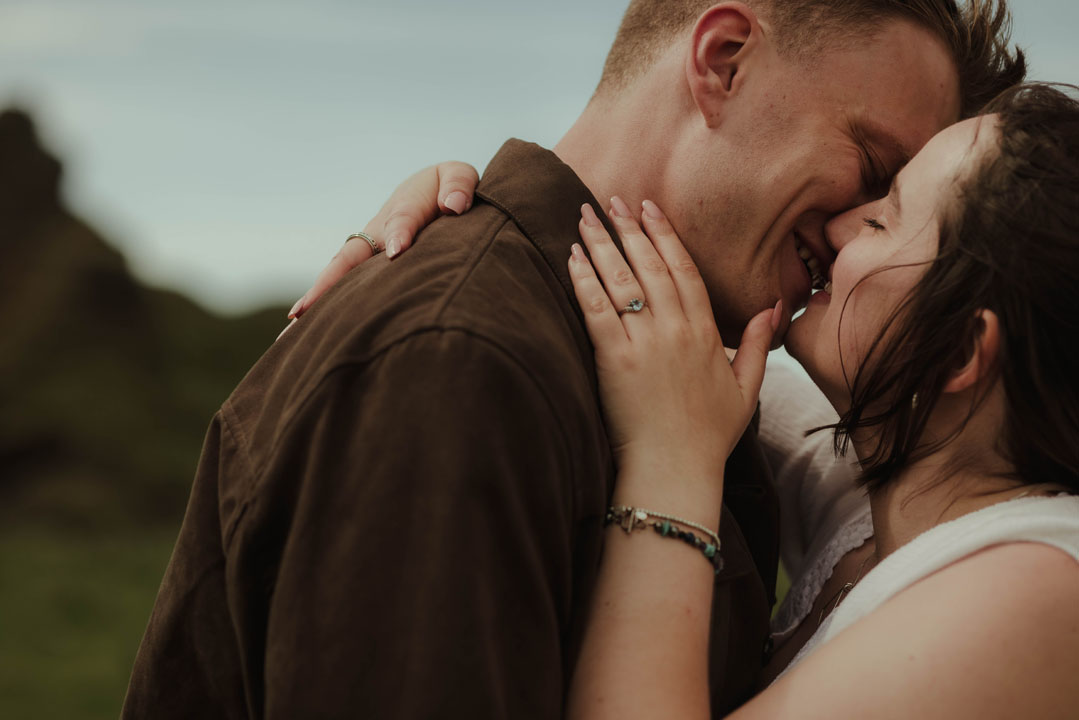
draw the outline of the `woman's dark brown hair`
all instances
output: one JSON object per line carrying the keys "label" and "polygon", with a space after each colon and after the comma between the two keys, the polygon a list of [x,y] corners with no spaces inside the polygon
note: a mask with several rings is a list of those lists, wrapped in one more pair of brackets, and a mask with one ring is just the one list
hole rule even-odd
{"label": "woman's dark brown hair", "polygon": [[938,255],[878,336],[851,384],[852,405],[835,426],[837,453],[845,450],[851,434],[875,439],[875,451],[862,460],[862,483],[872,491],[882,488],[905,467],[945,446],[960,433],[965,422],[948,437],[923,442],[925,426],[951,374],[966,363],[979,325],[978,310],[991,309],[999,318],[1002,336],[997,371],[1006,397],[1005,424],[997,449],[1014,467],[1014,479],[1022,484],[1056,483],[1079,495],[1079,219],[1079,87],[1026,84],[1006,92],[986,109],[999,115],[999,152],[990,152],[958,182],[958,196],[942,206]]}

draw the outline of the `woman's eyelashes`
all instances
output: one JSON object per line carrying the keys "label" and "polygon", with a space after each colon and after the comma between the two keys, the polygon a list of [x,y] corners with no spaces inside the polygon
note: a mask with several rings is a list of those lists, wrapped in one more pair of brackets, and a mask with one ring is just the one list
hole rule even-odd
{"label": "woman's eyelashes", "polygon": [[865,225],[875,230],[884,230],[886,226],[884,226],[874,218],[867,217],[863,219]]}

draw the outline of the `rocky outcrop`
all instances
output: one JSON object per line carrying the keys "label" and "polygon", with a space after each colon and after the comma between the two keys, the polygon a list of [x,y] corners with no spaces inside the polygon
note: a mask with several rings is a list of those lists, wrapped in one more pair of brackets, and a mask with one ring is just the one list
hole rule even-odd
{"label": "rocky outcrop", "polygon": [[216,408],[284,325],[285,306],[235,318],[217,316],[178,293],[147,287],[130,274],[123,257],[103,237],[65,209],[60,191],[62,167],[38,142],[31,118],[14,110],[0,113],[0,521],[37,519],[74,524],[144,523],[173,522],[182,514],[206,425]]}

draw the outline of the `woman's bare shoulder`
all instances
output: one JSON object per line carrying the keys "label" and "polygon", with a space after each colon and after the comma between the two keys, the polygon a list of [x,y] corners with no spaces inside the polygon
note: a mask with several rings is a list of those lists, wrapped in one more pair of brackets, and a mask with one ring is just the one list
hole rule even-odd
{"label": "woman's bare shoulder", "polygon": [[857,716],[867,718],[917,717],[922,718],[1073,717],[1079,704],[1079,687],[1074,682],[1074,669],[1079,662],[1079,561],[1058,549],[1039,543],[1014,543],[987,548],[947,567],[911,586],[825,644],[735,716],[741,718],[785,717],[799,707],[798,717]]}

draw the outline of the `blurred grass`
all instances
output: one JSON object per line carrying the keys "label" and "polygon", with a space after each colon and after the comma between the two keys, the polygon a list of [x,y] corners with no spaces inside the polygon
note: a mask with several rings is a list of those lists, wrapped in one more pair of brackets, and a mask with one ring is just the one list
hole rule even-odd
{"label": "blurred grass", "polygon": [[773,609],[773,617],[778,610],[790,588],[790,580],[786,570],[782,563],[779,563],[776,588],[777,601]]}
{"label": "blurred grass", "polygon": [[147,529],[107,533],[67,533],[53,528],[19,525],[0,531],[0,718],[7,720],[93,720],[118,717],[133,661],[178,530]]}

